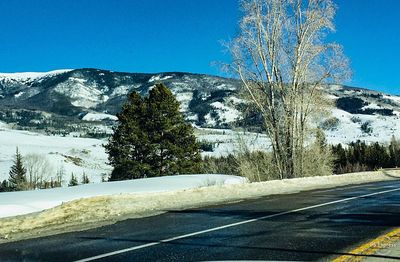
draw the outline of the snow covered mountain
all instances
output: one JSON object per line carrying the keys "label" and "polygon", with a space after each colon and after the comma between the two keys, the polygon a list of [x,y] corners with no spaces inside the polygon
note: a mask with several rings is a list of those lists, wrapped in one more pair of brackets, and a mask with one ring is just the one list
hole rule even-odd
{"label": "snow covered mountain", "polygon": [[[45,112],[55,116],[69,117],[88,121],[111,120],[115,119],[114,115],[119,111],[128,93],[134,89],[145,96],[154,83],[163,82],[174,92],[182,105],[182,109],[188,118],[200,125],[207,125],[205,117],[212,108],[208,105],[214,102],[221,102],[237,89],[238,81],[219,77],[185,73],[178,73],[142,74],[114,72],[105,70],[91,69],[79,69],[75,70],[59,70],[46,73],[24,73],[0,74],[0,113],[3,113],[3,120],[13,114],[19,114],[14,110],[31,110],[31,116],[36,115],[38,121],[45,117],[37,112]],[[215,104],[215,108],[224,108],[223,104]],[[228,117],[221,122],[229,122],[233,117]],[[202,108],[206,103],[208,108]],[[16,117],[25,117],[20,115]],[[96,118],[95,114],[99,114]]]}
{"label": "snow covered mountain", "polygon": [[[241,118],[240,107],[242,103],[237,91],[240,85],[238,80],[206,75],[176,72],[151,74],[126,73],[95,69],[78,69],[74,70],[58,70],[45,73],[0,73],[0,120],[10,123],[16,123],[20,126],[51,130],[63,129],[72,132],[76,129],[85,125],[97,125],[98,128],[111,126],[115,119],[115,115],[120,109],[130,91],[135,90],[145,96],[155,83],[163,82],[171,89],[181,103],[181,109],[188,120],[201,127],[222,128],[229,128],[237,124],[237,120]],[[327,96],[336,102],[336,106],[331,117],[321,120],[320,124],[333,140],[344,141],[366,137],[381,137],[390,138],[393,134],[400,137],[400,97],[364,89],[341,86],[330,86],[327,92]]]}
{"label": "snow covered mountain", "polygon": [[[89,176],[91,181],[100,182],[103,174],[108,174],[111,168],[107,163],[107,156],[102,146],[106,139],[90,139],[107,137],[116,119],[115,115],[120,109],[130,91],[135,90],[144,95],[158,82],[163,82],[171,89],[181,103],[181,109],[188,120],[202,128],[195,131],[198,139],[212,143],[214,152],[206,152],[202,154],[218,156],[234,152],[240,133],[228,129],[237,126],[243,115],[241,111],[242,100],[238,94],[240,84],[238,80],[206,75],[174,72],[169,73],[147,74],[124,73],[93,69],[79,69],[75,70],[58,70],[45,73],[0,73],[0,179],[7,179],[16,145],[24,155],[31,154],[44,155],[53,165],[54,171],[63,166],[68,176],[73,172],[80,176],[83,172]],[[330,143],[347,143],[358,139],[370,142],[388,142],[393,135],[400,139],[400,97],[364,89],[341,86],[330,86],[326,91],[326,96],[336,104],[331,115],[320,119],[315,124],[323,128]],[[248,133],[240,135],[252,149],[269,150],[269,142],[266,136],[255,133]],[[258,118],[254,117],[240,123],[252,126]],[[16,128],[29,130],[25,131],[13,130]],[[47,136],[42,133],[52,134],[57,136]]]}

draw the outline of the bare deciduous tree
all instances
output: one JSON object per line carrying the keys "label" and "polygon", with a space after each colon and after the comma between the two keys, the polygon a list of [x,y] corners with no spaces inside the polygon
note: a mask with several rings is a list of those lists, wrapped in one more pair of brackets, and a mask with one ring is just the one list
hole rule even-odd
{"label": "bare deciduous tree", "polygon": [[41,188],[48,180],[53,179],[52,177],[54,173],[54,168],[48,159],[44,155],[34,154],[29,154],[24,157],[24,164],[27,170],[27,177],[29,188],[34,189]]}
{"label": "bare deciduous tree", "polygon": [[266,130],[271,142],[274,158],[274,162],[281,178],[288,178],[302,175],[304,161],[305,143],[307,138],[309,119],[316,110],[324,104],[322,92],[327,83],[333,83],[348,76],[348,61],[342,52],[342,47],[335,43],[328,43],[325,38],[329,32],[334,31],[333,19],[337,8],[331,0],[243,0],[242,5],[244,15],[240,22],[240,32],[237,38],[232,41],[230,48],[233,58],[233,68],[240,77],[246,92],[253,106],[262,114]]}

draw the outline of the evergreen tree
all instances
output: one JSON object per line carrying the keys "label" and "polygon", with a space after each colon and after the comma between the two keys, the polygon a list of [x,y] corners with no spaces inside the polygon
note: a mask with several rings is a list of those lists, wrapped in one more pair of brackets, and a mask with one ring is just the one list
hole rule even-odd
{"label": "evergreen tree", "polygon": [[7,180],[3,180],[3,181],[0,185],[0,192],[6,192],[10,191],[10,189],[9,184]]}
{"label": "evergreen tree", "polygon": [[105,148],[109,156],[109,163],[114,167],[109,180],[118,180],[131,179],[145,177],[150,169],[150,164],[145,160],[150,152],[148,137],[143,128],[146,119],[144,119],[145,107],[144,101],[140,95],[136,92],[133,92],[128,95],[127,103],[123,106],[121,113],[117,114],[119,125],[114,127],[113,134]]}
{"label": "evergreen tree", "polygon": [[335,146],[334,144],[332,147],[332,152],[334,156],[335,160],[334,161],[334,172],[337,173],[344,167],[346,166],[348,162],[347,158],[346,151],[340,143],[339,144]]}
{"label": "evergreen tree", "polygon": [[199,146],[193,133],[193,127],[185,122],[182,114],[179,110],[179,103],[169,89],[164,84],[158,84],[149,92],[149,96],[146,100],[146,120],[144,128],[149,136],[151,152],[150,159],[152,168],[148,176],[161,176],[195,172],[198,171],[200,159]]}
{"label": "evergreen tree", "polygon": [[356,172],[369,170],[369,171],[381,168],[391,168],[400,166],[400,146],[393,136],[389,145],[380,144],[377,142],[368,145],[365,141],[358,141],[350,143],[347,148],[343,148],[341,144],[331,146],[332,151],[336,159],[335,164],[335,172],[339,173]]}
{"label": "evergreen tree", "polygon": [[82,176],[82,182],[81,180],[82,184],[86,184],[90,183],[90,181],[88,177],[84,172]]}
{"label": "evergreen tree", "polygon": [[75,175],[72,173],[71,176],[71,178],[68,185],[69,187],[73,186],[77,186],[78,185],[78,181]]}
{"label": "evergreen tree", "polygon": [[10,170],[9,175],[9,186],[11,191],[18,191],[25,190],[27,187],[26,172],[25,166],[24,168],[22,156],[19,152],[18,148],[17,147],[14,162],[14,163]]}
{"label": "evergreen tree", "polygon": [[114,133],[105,147],[109,155],[110,164],[115,167],[111,175],[111,180],[116,180],[169,175],[197,172],[199,168],[200,160],[199,146],[193,133],[193,129],[190,124],[185,123],[182,113],[179,110],[179,103],[175,98],[170,90],[164,84],[158,84],[149,92],[149,96],[143,100],[138,93],[134,92],[129,95],[127,104],[125,104],[120,114],[118,114],[119,125],[114,129]]}
{"label": "evergreen tree", "polygon": [[388,167],[389,159],[390,158],[388,153],[384,146],[382,146],[377,142],[375,142],[367,148],[367,154],[366,152],[367,157],[367,161],[366,162],[369,167],[375,169]]}

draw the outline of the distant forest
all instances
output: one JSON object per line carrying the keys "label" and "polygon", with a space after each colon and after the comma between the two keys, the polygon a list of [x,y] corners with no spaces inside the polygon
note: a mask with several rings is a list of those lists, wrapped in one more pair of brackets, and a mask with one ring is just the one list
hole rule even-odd
{"label": "distant forest", "polygon": [[369,145],[362,141],[353,142],[345,147],[340,144],[332,146],[332,152],[335,158],[334,163],[334,173],[338,174],[363,171],[371,171],[383,168],[391,168],[400,167],[400,144],[393,136],[389,145],[380,144],[376,142]]}

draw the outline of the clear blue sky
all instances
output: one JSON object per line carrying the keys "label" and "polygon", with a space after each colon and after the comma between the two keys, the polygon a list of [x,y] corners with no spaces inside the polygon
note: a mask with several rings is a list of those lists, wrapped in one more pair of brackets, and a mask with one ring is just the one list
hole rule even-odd
{"label": "clear blue sky", "polygon": [[[221,74],[218,69],[210,64],[214,61],[229,61],[229,55],[225,53],[219,41],[232,39],[236,33],[239,14],[237,0],[69,0],[1,0],[0,5],[0,72],[37,71],[46,71],[54,69],[92,67],[120,71],[141,72],[181,71],[199,73]],[[400,22],[398,16],[400,12],[400,0],[335,0],[339,7],[337,18],[337,31],[333,38],[344,46],[345,52],[351,60],[354,75],[352,81],[347,84],[400,94],[400,75],[399,71],[400,49]]]}

